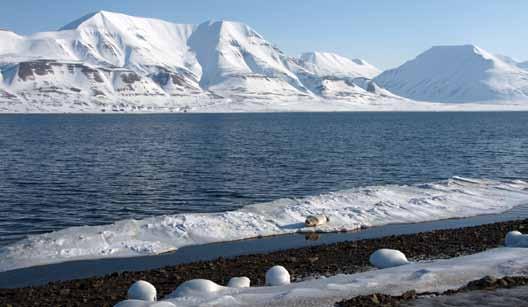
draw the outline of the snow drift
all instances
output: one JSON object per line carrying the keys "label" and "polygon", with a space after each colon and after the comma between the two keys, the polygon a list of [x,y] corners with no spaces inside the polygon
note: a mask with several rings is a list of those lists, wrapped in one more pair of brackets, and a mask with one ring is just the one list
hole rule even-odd
{"label": "snow drift", "polygon": [[157,291],[155,287],[147,281],[139,280],[131,285],[127,292],[127,298],[132,300],[155,301],[157,300]]}
{"label": "snow drift", "polygon": [[249,278],[244,276],[245,277],[232,277],[229,281],[227,285],[227,287],[238,288],[246,288],[250,287],[251,281]]}
{"label": "snow drift", "polygon": [[232,211],[213,213],[198,213],[169,215],[149,218],[141,220],[124,220],[109,225],[76,227],[41,235],[36,235],[8,246],[0,247],[0,272],[23,267],[73,260],[144,255],[151,255],[174,250],[184,246],[265,236],[292,233],[311,229],[304,226],[306,216],[322,214],[329,217],[329,223],[319,226],[318,231],[355,230],[363,226],[374,226],[392,223],[406,223],[504,212],[511,208],[528,202],[528,183],[520,180],[500,181],[454,177],[448,180],[424,184],[406,185],[387,185],[358,188],[298,199],[280,199],[272,202],[255,204]]}
{"label": "snow drift", "polygon": [[169,296],[172,297],[198,296],[204,297],[209,296],[225,288],[225,287],[219,285],[212,281],[205,279],[194,279],[185,282],[179,285]]}
{"label": "snow drift", "polygon": [[510,247],[517,247],[528,248],[528,235],[526,234],[522,234],[521,232],[517,231],[512,231],[508,232],[505,238],[505,246]]}
{"label": "snow drift", "polygon": [[390,249],[379,249],[373,253],[369,258],[369,261],[374,267],[382,269],[387,268],[404,265],[409,263],[405,255],[401,251]]}
{"label": "snow drift", "polygon": [[269,286],[280,286],[290,284],[291,277],[287,269],[282,266],[278,265],[276,265],[267,270],[267,271],[265,275],[265,284]]}

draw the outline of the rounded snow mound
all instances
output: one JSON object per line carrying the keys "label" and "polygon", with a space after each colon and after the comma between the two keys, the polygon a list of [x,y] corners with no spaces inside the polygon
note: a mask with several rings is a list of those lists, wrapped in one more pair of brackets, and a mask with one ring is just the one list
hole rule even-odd
{"label": "rounded snow mound", "polygon": [[230,279],[227,285],[228,287],[235,288],[249,288],[250,286],[250,279],[247,277],[234,277]]}
{"label": "rounded snow mound", "polygon": [[369,259],[370,263],[377,268],[383,269],[403,265],[409,263],[405,255],[401,251],[390,249],[380,249],[371,254]]}
{"label": "rounded snow mound", "polygon": [[179,286],[172,292],[170,296],[174,297],[197,296],[198,297],[217,292],[224,288],[212,281],[204,279],[193,279],[183,283]]}
{"label": "rounded snow mound", "polygon": [[511,231],[506,234],[505,241],[505,246],[508,247],[528,247],[528,235],[522,233],[518,231]]}
{"label": "rounded snow mound", "polygon": [[266,285],[271,286],[278,286],[290,284],[290,274],[283,266],[277,265],[269,269],[266,273],[265,279],[266,281]]}
{"label": "rounded snow mound", "polygon": [[127,298],[131,300],[154,301],[156,301],[157,297],[157,293],[156,289],[153,285],[148,282],[140,280],[131,285],[127,293]]}
{"label": "rounded snow mound", "polygon": [[142,300],[128,299],[123,301],[122,301],[115,305],[113,306],[116,307],[175,307],[175,305],[169,302],[158,302],[154,303]]}

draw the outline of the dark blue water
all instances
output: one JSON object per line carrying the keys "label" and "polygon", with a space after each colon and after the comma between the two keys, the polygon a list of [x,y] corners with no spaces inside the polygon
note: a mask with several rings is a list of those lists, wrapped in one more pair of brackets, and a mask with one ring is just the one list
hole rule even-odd
{"label": "dark blue water", "polygon": [[279,198],[313,195],[357,186],[425,182],[445,179],[455,175],[470,177],[501,179],[528,179],[528,113],[280,113],[264,114],[96,115],[0,115],[0,246],[18,240],[29,234],[47,232],[72,226],[102,224],[122,219],[183,212],[230,210],[248,204],[267,201]]}

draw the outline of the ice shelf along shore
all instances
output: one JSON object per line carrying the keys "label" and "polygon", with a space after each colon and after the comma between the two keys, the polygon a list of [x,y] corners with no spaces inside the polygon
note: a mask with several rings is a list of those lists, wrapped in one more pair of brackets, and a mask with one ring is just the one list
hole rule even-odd
{"label": "ice shelf along shore", "polygon": [[306,216],[322,214],[329,218],[329,222],[317,227],[317,231],[332,232],[395,223],[409,223],[504,212],[516,206],[528,203],[528,183],[520,180],[502,181],[454,177],[447,180],[429,183],[406,185],[387,185],[364,187],[295,199],[281,199],[271,202],[251,205],[232,211],[213,213],[195,213],[158,216],[140,220],[123,220],[109,225],[76,227],[45,234],[33,236],[0,249],[0,272],[26,267],[74,260],[145,255],[152,255],[175,250],[184,246],[298,232],[312,229],[304,226]]}

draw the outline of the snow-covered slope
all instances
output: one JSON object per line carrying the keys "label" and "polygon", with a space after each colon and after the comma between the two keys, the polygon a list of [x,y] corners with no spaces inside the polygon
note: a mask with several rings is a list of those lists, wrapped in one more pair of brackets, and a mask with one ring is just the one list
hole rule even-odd
{"label": "snow-covered slope", "polygon": [[[349,60],[334,54],[318,53],[306,54],[300,59],[290,58],[247,25],[228,21],[206,22],[199,25],[177,24],[155,19],[135,17],[117,13],[101,11],[83,17],[64,26],[59,31],[38,33],[28,36],[21,36],[9,31],[0,31],[0,111],[5,110],[47,111],[51,110],[72,111],[179,111],[197,108],[203,110],[209,104],[240,104],[249,101],[267,104],[288,101],[320,101],[326,98],[352,98],[361,101],[374,101],[381,97],[376,93],[370,93],[360,86],[351,83],[349,79],[360,77],[370,78],[379,71],[362,60]],[[338,94],[347,91],[361,94],[353,96]],[[327,80],[336,77],[340,80]]]}
{"label": "snow-covered slope", "polygon": [[438,46],[430,49],[397,68],[386,71],[374,79],[375,82],[395,94],[417,100],[445,102],[460,102],[502,100],[528,100],[528,72],[503,56],[496,56],[474,45],[463,45],[461,46]]}
{"label": "snow-covered slope", "polygon": [[196,52],[196,56],[203,73],[199,84],[204,88],[223,96],[260,96],[265,95],[290,96],[309,96],[307,89],[301,84],[296,75],[289,71],[285,64],[286,56],[278,49],[265,40],[262,36],[248,26],[237,22],[219,21],[217,22],[207,22],[199,25],[188,41],[190,48]]}
{"label": "snow-covered slope", "polygon": [[309,72],[322,77],[328,76],[352,78],[363,77],[369,78],[371,79],[380,73],[380,70],[363,60],[359,59],[349,59],[334,53],[322,52],[308,52],[302,54],[299,59],[299,63]]}
{"label": "snow-covered slope", "polygon": [[518,66],[524,69],[527,69],[528,71],[528,61],[524,62],[522,62],[518,64]]}
{"label": "snow-covered slope", "polygon": [[360,59],[349,59],[333,53],[321,52],[308,52],[303,54],[298,58],[290,58],[288,63],[289,67],[299,78],[304,85],[312,92],[327,99],[338,100],[377,100],[383,97],[390,97],[398,99],[400,98],[386,91],[382,94],[379,92],[375,92],[373,86],[377,86],[370,80],[380,72],[377,68]]}
{"label": "snow-covered slope", "polygon": [[404,110],[439,108],[439,105],[422,105],[400,96],[427,101],[456,102],[495,100],[526,100],[528,96],[528,64],[517,62],[507,56],[496,56],[474,46],[435,47],[398,68],[382,73],[375,67],[360,59],[349,59],[336,54],[324,52],[307,52],[298,57],[289,57],[247,25],[230,21],[210,21],[198,25],[178,24],[156,19],[136,17],[103,11],[85,16],[68,24],[57,31],[37,33],[29,36],[22,36],[10,31],[0,30],[0,112],[150,112],[195,111],[206,112],[210,110],[236,111],[311,110],[325,111],[379,109]]}

